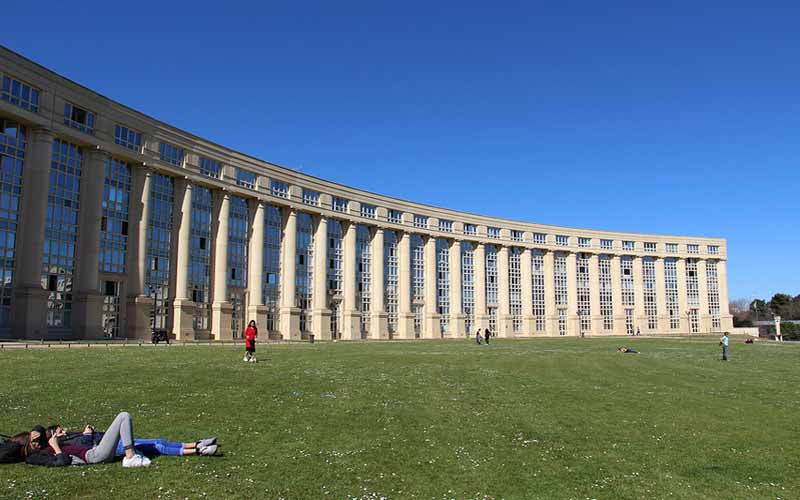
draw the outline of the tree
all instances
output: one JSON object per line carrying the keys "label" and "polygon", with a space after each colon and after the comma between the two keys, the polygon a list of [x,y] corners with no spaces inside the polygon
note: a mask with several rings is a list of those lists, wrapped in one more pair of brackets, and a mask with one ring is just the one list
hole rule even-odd
{"label": "tree", "polygon": [[788,320],[792,315],[792,305],[793,300],[791,296],[781,293],[776,293],[769,302],[769,308],[774,315],[778,315]]}
{"label": "tree", "polygon": [[750,307],[750,299],[742,298],[731,300],[729,305],[729,309],[733,317],[734,326],[737,327],[752,326],[752,323],[750,319],[751,314]]}
{"label": "tree", "polygon": [[758,299],[754,299],[750,304],[751,317],[753,321],[766,320],[770,319],[772,315],[771,316],[770,310],[767,304],[764,300]]}

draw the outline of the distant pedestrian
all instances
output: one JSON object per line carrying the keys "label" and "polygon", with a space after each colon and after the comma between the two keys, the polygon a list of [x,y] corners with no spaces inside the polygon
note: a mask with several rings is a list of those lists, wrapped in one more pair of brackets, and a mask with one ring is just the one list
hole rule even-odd
{"label": "distant pedestrian", "polygon": [[640,336],[640,329],[637,325],[635,336]]}
{"label": "distant pedestrian", "polygon": [[257,335],[257,331],[256,322],[252,319],[248,324],[244,334],[246,351],[244,356],[243,361],[253,363],[257,362],[255,354],[255,346]]}
{"label": "distant pedestrian", "polygon": [[491,331],[487,328],[486,330],[485,328],[485,335],[484,333],[485,342],[488,346],[490,339],[490,338],[492,335]]}
{"label": "distant pedestrian", "polygon": [[479,328],[476,333],[475,340],[477,345],[481,345],[482,343],[481,339],[482,339],[481,335],[481,331]]}
{"label": "distant pedestrian", "polygon": [[720,344],[722,347],[722,360],[727,362],[728,358],[729,340],[728,336],[728,332],[724,332],[724,333],[720,340]]}

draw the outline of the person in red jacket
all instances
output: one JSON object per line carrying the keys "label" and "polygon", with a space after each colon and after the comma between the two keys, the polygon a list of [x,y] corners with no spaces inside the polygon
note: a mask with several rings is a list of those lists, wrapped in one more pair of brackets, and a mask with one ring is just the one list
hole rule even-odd
{"label": "person in red jacket", "polygon": [[257,362],[255,354],[255,344],[257,335],[257,331],[256,322],[252,319],[248,324],[244,334],[245,338],[245,343],[246,351],[244,356],[243,361],[248,362]]}

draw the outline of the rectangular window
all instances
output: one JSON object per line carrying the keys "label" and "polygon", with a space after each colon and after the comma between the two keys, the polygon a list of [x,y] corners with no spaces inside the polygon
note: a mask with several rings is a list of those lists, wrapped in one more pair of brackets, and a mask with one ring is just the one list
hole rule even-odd
{"label": "rectangular window", "polygon": [[361,217],[373,219],[377,218],[376,217],[376,207],[368,204],[362,203],[360,206],[360,213]]}
{"label": "rectangular window", "polygon": [[66,101],[64,111],[64,124],[76,129],[87,134],[94,135],[95,119],[96,118],[94,113]]}
{"label": "rectangular window", "polygon": [[511,230],[511,233],[510,233],[512,241],[521,242],[523,241],[523,235],[524,235],[523,231],[515,230]]}
{"label": "rectangular window", "polygon": [[154,173],[151,177],[150,204],[149,218],[147,229],[147,248],[146,253],[148,265],[145,278],[145,293],[154,301],[155,309],[155,326],[158,330],[167,328],[170,296],[169,287],[171,242],[174,200],[174,189],[172,177]]}
{"label": "rectangular window", "polygon": [[414,314],[414,330],[417,337],[421,334],[422,317],[424,309],[423,307],[425,282],[424,276],[425,272],[424,251],[424,242],[421,236],[417,234],[413,234],[410,241],[411,245],[412,290],[412,311]]}
{"label": "rectangular window", "polygon": [[592,313],[591,309],[590,276],[589,262],[591,255],[586,253],[578,253],[576,257],[576,262],[577,266],[576,271],[577,301],[577,309],[579,320],[579,327],[582,334],[591,331],[591,317]]}
{"label": "rectangular window", "polygon": [[348,200],[343,198],[334,196],[332,199],[332,209],[337,212],[347,213],[348,209],[348,204],[349,204]]}
{"label": "rectangular window", "polygon": [[569,242],[569,237],[564,235],[556,235],[556,245],[563,246],[568,246]]}
{"label": "rectangular window", "polygon": [[289,188],[288,183],[275,179],[270,179],[270,191],[272,195],[281,198],[285,199],[289,197]]}
{"label": "rectangular window", "polygon": [[512,321],[512,333],[523,333],[523,315],[522,292],[521,267],[522,265],[522,249],[518,247],[513,247],[509,249],[508,258],[509,302],[509,311]]}
{"label": "rectangular window", "polygon": [[8,326],[10,322],[11,307],[13,298],[14,275],[16,255],[15,250],[16,233],[18,225],[20,196],[22,185],[23,165],[26,146],[26,129],[15,122],[8,120],[0,119],[0,165],[2,169],[0,180],[0,274],[3,278],[4,286],[0,287],[0,326]]}
{"label": "rectangular window", "polygon": [[612,266],[612,259],[607,255],[601,255],[599,258],[599,271],[600,311],[603,321],[603,330],[607,332],[613,331],[614,326],[613,309],[613,297],[611,272]]}
{"label": "rectangular window", "polygon": [[546,244],[546,234],[542,233],[534,233],[533,236],[533,242],[537,244]]}
{"label": "rectangular window", "polygon": [[487,230],[487,235],[489,238],[493,238],[495,239],[500,238],[500,228],[494,227],[488,227]]}
{"label": "rectangular window", "polygon": [[464,234],[467,235],[476,235],[477,233],[477,226],[474,224],[464,224]]}
{"label": "rectangular window", "polygon": [[716,331],[721,330],[721,316],[719,287],[717,265],[717,261],[713,260],[708,260],[706,263],[706,270],[709,314],[711,317],[712,325],[712,329]]}
{"label": "rectangular window", "polygon": [[633,241],[623,241],[622,244],[622,249],[628,251],[633,251],[635,248],[635,242]]}
{"label": "rectangular window", "polygon": [[613,240],[605,239],[601,239],[600,244],[601,249],[612,249],[613,247]]}
{"label": "rectangular window", "polygon": [[272,205],[265,205],[264,245],[263,254],[263,274],[262,297],[267,308],[267,331],[279,332],[279,321],[281,266],[280,257],[281,253],[282,219],[280,208]]}
{"label": "rectangular window", "polygon": [[665,283],[666,305],[668,313],[670,325],[670,329],[678,329],[680,325],[679,296],[678,291],[678,280],[676,258],[667,258],[664,260],[665,278]]}
{"label": "rectangular window", "polygon": [[699,252],[699,245],[697,244],[687,244],[687,253],[692,254],[698,254]]}
{"label": "rectangular window", "polygon": [[73,277],[75,270],[75,249],[78,232],[78,221],[82,164],[82,150],[77,146],[55,138],[53,147],[48,194],[48,202],[42,268],[42,287],[48,290],[46,325],[51,328],[70,328],[73,297]]}
{"label": "rectangular window", "polygon": [[443,232],[452,232],[453,228],[453,222],[449,220],[444,220],[440,219],[439,222],[439,230]]}
{"label": "rectangular window", "polygon": [[436,305],[438,314],[440,314],[439,328],[442,335],[448,332],[450,321],[450,279],[449,256],[449,244],[447,240],[441,238],[436,240],[437,279],[437,303]]}
{"label": "rectangular window", "polygon": [[666,243],[665,248],[667,253],[671,253],[673,254],[678,253],[678,244],[676,243]]}
{"label": "rectangular window", "polygon": [[554,256],[554,293],[555,305],[566,307],[568,303],[568,295],[567,254],[561,252],[556,252]]}
{"label": "rectangular window", "polygon": [[719,253],[719,246],[717,245],[709,245],[708,244],[707,249],[708,254],[713,255],[718,255]]}
{"label": "rectangular window", "polygon": [[388,222],[390,223],[401,224],[402,222],[402,212],[398,210],[390,209],[388,212]]}
{"label": "rectangular window", "polygon": [[30,111],[36,113],[39,109],[40,91],[34,87],[9,76],[4,74],[2,81],[2,89],[0,92],[0,99],[9,103]]}
{"label": "rectangular window", "polygon": [[385,305],[387,316],[388,330],[390,335],[396,333],[398,322],[398,303],[399,287],[398,264],[397,237],[395,231],[385,231],[384,236],[384,289]]}
{"label": "rectangular window", "polygon": [[320,198],[320,193],[316,191],[304,188],[303,187],[302,194],[302,200],[304,204],[314,206],[319,206]]}
{"label": "rectangular window", "polygon": [[183,148],[168,143],[162,142],[159,145],[160,159],[166,162],[179,167],[183,166],[185,152]]}
{"label": "rectangular window", "polygon": [[222,169],[221,165],[218,161],[201,156],[199,159],[199,165],[200,173],[206,176],[218,179],[220,178]]}
{"label": "rectangular window", "polygon": [[127,127],[118,124],[115,125],[114,142],[119,145],[133,151],[140,152],[142,151],[142,135],[141,133]]}
{"label": "rectangular window", "polygon": [[689,306],[696,308],[699,304],[699,283],[697,259],[690,259],[692,258],[686,260],[686,276],[687,302]]}
{"label": "rectangular window", "polygon": [[[493,245],[486,245],[485,250],[485,269],[486,303],[489,310],[490,315],[492,310],[496,310],[498,303],[498,269],[497,248]],[[491,330],[496,332],[496,329]]]}
{"label": "rectangular window", "polygon": [[635,299],[633,269],[633,257],[629,256],[622,256],[620,259],[621,293],[623,306],[635,306]]}
{"label": "rectangular window", "polygon": [[657,321],[658,314],[656,296],[655,260],[651,257],[646,257],[642,259],[643,273],[643,284],[644,294],[643,292],[645,314],[647,319],[647,326],[650,331],[656,330],[658,326]]}
{"label": "rectangular window", "polygon": [[467,332],[471,332],[473,327],[475,315],[475,292],[474,261],[474,248],[472,243],[468,242],[462,242],[461,246],[462,272],[462,302],[463,312],[465,316],[465,327]]}
{"label": "rectangular window", "polygon": [[578,246],[582,248],[587,248],[591,247],[591,238],[581,237],[580,236],[578,240],[579,245]]}
{"label": "rectangular window", "polygon": [[644,248],[645,252],[656,252],[657,246],[658,245],[654,242],[645,242],[644,244]]}
{"label": "rectangular window", "polygon": [[[228,286],[238,288],[243,288],[247,287],[249,227],[249,209],[247,199],[231,195],[228,225]],[[234,335],[241,335],[240,329],[234,329]]]}
{"label": "rectangular window", "polygon": [[427,229],[428,227],[428,217],[420,215],[414,215],[413,222],[414,227],[419,228],[423,228]]}
{"label": "rectangular window", "polygon": [[313,248],[314,244],[313,225],[312,215],[300,212],[297,216],[296,246],[295,283],[296,293],[295,304],[300,310],[300,332],[308,332],[311,328],[311,312],[313,296],[313,280],[314,258]]}
{"label": "rectangular window", "polygon": [[545,295],[546,291],[545,286],[544,257],[544,252],[540,250],[533,250],[531,254],[532,262],[532,312],[535,322],[535,332],[544,332],[546,323],[545,320]]}
{"label": "rectangular window", "polygon": [[236,181],[237,185],[243,187],[247,189],[255,189],[256,183],[256,174],[252,172],[240,168],[236,168]]}
{"label": "rectangular window", "polygon": [[358,225],[356,229],[356,260],[357,264],[356,277],[357,287],[356,303],[360,313],[360,328],[361,338],[367,338],[369,331],[371,315],[371,300],[372,286],[371,276],[372,264],[371,241],[371,233],[369,227],[365,225]]}
{"label": "rectangular window", "polygon": [[327,273],[328,291],[330,296],[337,296],[341,295],[343,287],[343,231],[341,223],[332,219],[328,221],[327,230],[328,245],[327,252],[328,263],[327,264]]}
{"label": "rectangular window", "polygon": [[126,273],[126,256],[128,237],[128,212],[131,183],[131,170],[129,164],[113,159],[106,159],[105,164],[105,171],[104,190],[102,206],[101,233],[99,253],[99,271],[109,273]]}
{"label": "rectangular window", "polygon": [[198,331],[208,331],[210,327],[211,298],[210,293],[210,267],[211,245],[206,242],[211,242],[212,234],[212,224],[213,204],[212,191],[206,187],[194,185],[191,190],[190,246],[189,251],[189,288],[192,300],[195,304],[195,313],[193,317],[193,330]]}

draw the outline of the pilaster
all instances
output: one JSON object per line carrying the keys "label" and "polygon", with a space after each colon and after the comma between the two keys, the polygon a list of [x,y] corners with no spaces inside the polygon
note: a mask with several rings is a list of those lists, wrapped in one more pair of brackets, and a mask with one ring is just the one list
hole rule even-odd
{"label": "pilaster", "polygon": [[282,260],[281,273],[281,292],[280,327],[281,336],[285,340],[299,340],[301,336],[300,331],[300,310],[297,306],[296,287],[296,262],[297,258],[296,245],[297,213],[295,209],[285,208],[282,212],[283,233],[281,251]]}
{"label": "pilaster", "polygon": [[442,337],[440,326],[440,314],[438,313],[437,294],[438,283],[437,282],[437,259],[436,238],[430,236],[425,240],[424,253],[425,295],[424,317],[425,319],[423,327],[422,337],[427,339],[440,338]]}
{"label": "pilaster", "polygon": [[504,338],[513,337],[512,318],[510,311],[510,296],[509,273],[509,250],[508,246],[502,245],[497,245],[498,292],[498,310],[497,314],[498,328],[497,336]]}
{"label": "pilaster", "polygon": [[453,338],[464,338],[468,333],[466,330],[466,317],[463,311],[462,282],[462,273],[461,242],[455,238],[450,244],[449,253],[450,287],[450,318],[448,330],[448,337]]}
{"label": "pilaster", "polygon": [[312,301],[312,330],[316,337],[322,340],[331,340],[331,311],[328,306],[327,275],[328,257],[327,253],[328,245],[328,218],[318,215],[315,219],[313,288]]}

